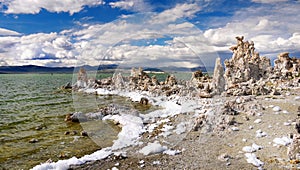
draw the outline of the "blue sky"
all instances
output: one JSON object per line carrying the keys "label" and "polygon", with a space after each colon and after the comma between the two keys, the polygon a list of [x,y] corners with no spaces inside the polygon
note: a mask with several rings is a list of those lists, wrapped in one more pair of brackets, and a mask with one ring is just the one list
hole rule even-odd
{"label": "blue sky", "polygon": [[87,64],[94,65],[115,63],[119,64],[147,66],[176,66],[195,67],[202,64],[209,66],[213,65],[215,58],[219,56],[223,58],[230,57],[232,53],[227,49],[236,43],[235,36],[244,35],[246,40],[253,41],[258,52],[273,59],[281,52],[290,52],[291,56],[300,57],[300,23],[298,19],[300,15],[300,1],[296,0],[229,0],[165,0],[161,1],[149,0],[46,0],[0,0],[0,65],[26,65],[31,64],[45,66],[71,66]]}

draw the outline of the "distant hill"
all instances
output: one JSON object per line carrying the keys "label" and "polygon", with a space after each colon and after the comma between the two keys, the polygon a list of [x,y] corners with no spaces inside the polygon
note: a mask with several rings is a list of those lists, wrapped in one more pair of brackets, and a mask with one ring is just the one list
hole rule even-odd
{"label": "distant hill", "polygon": [[108,69],[114,69],[118,66],[113,64],[111,65],[107,65],[93,66],[83,65],[85,66],[71,67],[48,67],[32,65],[18,66],[0,66],[0,74],[4,74],[21,73],[73,73],[74,71],[76,72],[82,67],[86,69],[88,71],[92,71]]}
{"label": "distant hill", "polygon": [[[0,66],[0,74],[4,74],[23,73],[69,73],[78,72],[78,70],[82,67],[86,69],[87,71],[106,70],[116,69],[120,67],[116,64],[110,64],[108,65],[91,66],[87,65],[75,67],[48,67],[32,65],[18,66]],[[199,66],[201,67],[190,68],[178,67],[169,67],[149,68],[145,68],[144,71],[166,72],[193,72],[199,70],[205,72],[209,71],[204,67]],[[132,69],[130,68],[119,68],[121,69]]]}
{"label": "distant hill", "polygon": [[200,71],[205,72],[209,71],[205,68],[207,67],[201,66],[192,68],[180,67],[164,67],[158,68],[166,72],[167,72],[171,71],[170,72],[174,71],[181,72],[194,72],[198,70],[202,70]]}
{"label": "distant hill", "polygon": [[5,72],[6,74],[13,73],[36,73],[34,72],[41,73],[66,73],[73,72],[74,68],[75,67],[47,67],[31,65],[26,65],[24,66],[1,66],[0,69],[0,73],[4,74]]}

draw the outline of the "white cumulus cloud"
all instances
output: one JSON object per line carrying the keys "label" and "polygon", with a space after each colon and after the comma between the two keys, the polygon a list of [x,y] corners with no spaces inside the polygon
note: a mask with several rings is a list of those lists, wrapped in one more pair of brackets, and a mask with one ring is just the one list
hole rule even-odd
{"label": "white cumulus cloud", "polygon": [[141,12],[147,12],[152,11],[152,6],[144,0],[120,0],[122,1],[110,2],[109,5],[113,8],[120,8],[126,10],[136,11]]}
{"label": "white cumulus cloud", "polygon": [[13,14],[35,14],[40,12],[42,8],[47,10],[51,12],[68,12],[72,15],[82,10],[84,6],[96,6],[100,5],[104,3],[102,0],[12,0],[8,1],[4,0],[0,0],[7,8],[4,13]]}
{"label": "white cumulus cloud", "polygon": [[195,14],[201,10],[201,8],[198,4],[194,3],[186,3],[182,4],[177,4],[174,8],[168,9],[154,16],[149,22],[152,23],[159,23],[157,24],[173,22],[177,20],[178,19],[187,18],[191,18],[195,16]]}
{"label": "white cumulus cloud", "polygon": [[15,31],[10,30],[2,28],[0,28],[0,36],[5,36],[12,35],[12,36],[16,35],[20,35],[21,34]]}
{"label": "white cumulus cloud", "polygon": [[286,2],[289,0],[252,0],[252,2],[259,3],[277,3],[282,2]]}

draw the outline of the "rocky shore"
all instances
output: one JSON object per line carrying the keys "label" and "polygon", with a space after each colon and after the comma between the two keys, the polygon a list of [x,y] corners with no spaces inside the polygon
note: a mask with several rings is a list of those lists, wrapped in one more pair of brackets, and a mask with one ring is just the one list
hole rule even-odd
{"label": "rocky shore", "polygon": [[[147,106],[151,105],[163,108],[144,114],[114,105],[103,108],[96,113],[74,113],[68,117],[68,121],[81,122],[95,119],[99,120],[111,120],[120,125],[122,129],[112,147],[99,151],[106,154],[88,159],[74,159],[68,162],[68,168],[73,169],[222,169],[288,169],[300,166],[300,137],[299,133],[300,125],[299,117],[300,111],[300,59],[289,57],[289,53],[280,53],[272,68],[270,59],[261,56],[255,51],[254,42],[244,41],[244,37],[236,37],[237,45],[230,48],[233,53],[232,58],[224,62],[225,69],[218,57],[216,61],[214,73],[212,77],[199,71],[193,73],[190,81],[177,80],[174,75],[168,75],[165,81],[159,82],[155,75],[151,77],[140,69],[132,69],[130,76],[124,76],[120,73],[115,73],[112,77],[99,80],[89,80],[84,69],[79,70],[78,81],[72,87],[75,91],[100,95],[118,95],[130,98],[134,102],[138,102],[142,105]],[[46,166],[55,167],[60,165],[53,163]],[[35,168],[42,169],[45,164]]]}

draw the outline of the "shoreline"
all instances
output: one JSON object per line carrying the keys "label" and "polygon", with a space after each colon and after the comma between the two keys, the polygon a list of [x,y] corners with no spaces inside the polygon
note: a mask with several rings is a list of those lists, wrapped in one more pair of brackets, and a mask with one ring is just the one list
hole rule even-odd
{"label": "shoreline", "polygon": [[[213,77],[203,74],[200,70],[193,73],[190,80],[179,80],[173,75],[168,75],[164,81],[159,82],[155,75],[151,77],[141,69],[132,68],[130,76],[124,76],[119,72],[110,77],[99,80],[88,78],[86,70],[82,67],[78,73],[78,81],[73,85],[67,87],[80,92],[101,95],[107,95],[112,94],[130,98],[132,102],[139,102],[143,105],[149,104],[163,108],[143,115],[133,110],[126,110],[113,106],[114,111],[94,113],[89,113],[90,117],[97,117],[103,120],[111,120],[121,125],[122,129],[113,145],[81,158],[73,158],[55,163],[47,163],[33,168],[38,169],[50,168],[68,169],[71,164],[76,170],[76,164],[80,167],[87,162],[103,159],[100,163],[106,160],[121,158],[129,162],[121,162],[130,169],[135,156],[144,159],[151,155],[158,155],[158,160],[154,161],[149,169],[159,166],[166,168],[176,168],[180,169],[188,167],[188,169],[215,167],[234,169],[247,169],[256,168],[260,169],[279,166],[285,168],[294,164],[300,163],[300,135],[292,129],[295,127],[300,134],[300,121],[296,114],[300,111],[299,103],[300,97],[300,59],[289,58],[289,53],[280,53],[274,67],[271,66],[270,59],[261,56],[255,50],[253,42],[243,41],[244,37],[236,37],[237,45],[230,48],[233,53],[232,58],[224,61],[225,70],[219,57],[216,61]],[[82,117],[87,120],[89,116],[81,113],[75,113],[71,116],[78,120]],[[141,168],[145,168],[145,160],[141,160],[137,163]],[[171,162],[161,163],[160,157],[171,160]],[[120,162],[115,162],[115,167],[107,167],[115,169],[120,166]],[[284,154],[284,149],[288,147],[288,154]],[[193,164],[198,161],[204,164]],[[168,163],[170,163],[175,167],[170,167]],[[88,168],[97,168],[97,165]]]}
{"label": "shoreline", "polygon": [[[121,150],[114,151],[110,152],[111,147],[106,148],[89,155],[84,156],[79,162],[73,158],[70,159],[71,164],[65,168],[78,169],[97,169],[101,168],[110,169],[114,167],[122,169],[132,168],[155,169],[168,168],[166,169],[197,168],[221,168],[225,166],[228,169],[244,168],[249,169],[254,168],[254,165],[247,163],[246,158],[243,154],[248,153],[242,151],[243,147],[250,146],[254,143],[261,146],[263,142],[262,149],[254,152],[264,163],[263,168],[270,168],[292,166],[289,162],[286,155],[286,146],[277,147],[273,141],[276,138],[281,138],[295,132],[293,125],[296,119],[297,106],[300,105],[300,101],[294,99],[300,96],[299,88],[290,91],[288,95],[274,96],[270,95],[266,96],[251,96],[252,100],[247,101],[242,104],[253,105],[262,102],[265,107],[260,108],[254,115],[243,113],[233,116],[237,123],[230,125],[223,131],[208,130],[209,128],[202,127],[200,131],[196,131],[192,130],[193,127],[186,128],[181,134],[177,134],[175,130],[179,124],[185,121],[194,124],[199,113],[204,112],[209,116],[209,110],[216,107],[209,105],[200,109],[190,108],[196,112],[192,113],[185,113],[179,112],[176,114],[159,117],[152,113],[155,118],[154,121],[143,126],[144,131],[134,138],[140,138],[128,147],[121,147]],[[149,144],[158,142],[161,150],[157,151],[151,151],[156,149],[151,148],[148,155],[141,154],[140,151]],[[118,122],[127,120],[115,115],[103,119],[112,119]],[[241,98],[250,98],[246,96],[240,96],[238,97],[225,97],[224,101],[237,100]],[[257,132],[260,128],[263,132],[268,131],[266,137],[256,137]],[[135,92],[132,94],[128,93],[127,97],[131,96],[136,101],[144,95],[132,95],[139,94]],[[278,127],[285,128],[276,135],[277,130],[270,127],[273,124],[278,124]],[[271,105],[278,106],[283,109],[277,114],[272,110]],[[287,118],[277,122],[272,119],[275,115]],[[283,102],[293,102],[297,105],[284,105]],[[200,99],[203,103],[207,103],[211,99]],[[295,120],[288,125],[283,123],[289,120]],[[252,132],[251,136],[244,135],[246,131]],[[176,144],[170,144],[173,139],[177,139]],[[100,153],[105,156],[102,157],[94,156]],[[195,160],[201,163],[194,166]],[[215,124],[212,129],[216,128],[219,124]],[[127,122],[120,123],[123,127]],[[160,147],[168,147],[164,150]],[[204,153],[210,153],[209,157]],[[74,162],[80,165],[72,165]],[[177,137],[181,135],[180,141]],[[246,115],[250,120],[245,119]],[[271,156],[267,153],[274,153]],[[223,155],[226,158],[219,158]],[[36,167],[37,170],[43,167]],[[251,125],[254,129],[249,129]],[[169,152],[165,152],[168,148]],[[261,122],[256,120],[261,119]],[[236,131],[235,127],[239,128]],[[197,155],[203,155],[198,157]]]}

